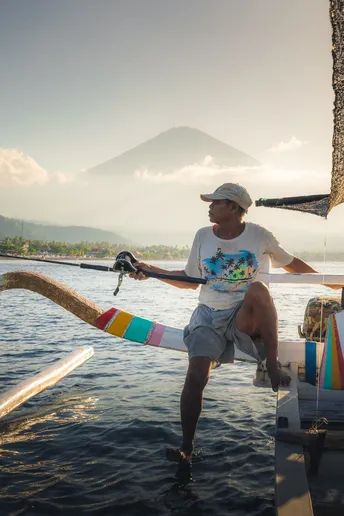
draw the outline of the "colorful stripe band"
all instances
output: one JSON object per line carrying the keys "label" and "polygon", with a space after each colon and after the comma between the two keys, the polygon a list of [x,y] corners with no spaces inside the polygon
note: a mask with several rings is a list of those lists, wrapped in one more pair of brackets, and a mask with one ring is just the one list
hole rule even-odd
{"label": "colorful stripe band", "polygon": [[343,354],[344,326],[344,312],[330,315],[328,323],[328,327],[324,347],[324,351],[320,373],[320,387],[327,389],[344,389],[344,358]]}
{"label": "colorful stripe band", "polygon": [[306,341],[305,350],[305,370],[306,382],[316,386],[316,350],[317,346],[316,342]]}
{"label": "colorful stripe band", "polygon": [[124,338],[131,341],[152,346],[160,346],[163,336],[166,331],[167,327],[161,324],[152,322],[150,320],[135,316],[127,312],[121,311],[115,308],[113,308],[103,313],[96,321],[96,327],[115,336]]}

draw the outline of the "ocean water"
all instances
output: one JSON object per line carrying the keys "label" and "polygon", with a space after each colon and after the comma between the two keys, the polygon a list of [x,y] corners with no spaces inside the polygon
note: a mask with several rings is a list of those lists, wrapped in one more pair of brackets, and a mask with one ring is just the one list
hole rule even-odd
{"label": "ocean water", "polygon": [[[274,448],[273,437],[276,395],[269,390],[253,387],[255,365],[240,363],[223,366],[215,370],[205,392],[204,409],[197,433],[197,459],[193,465],[194,482],[186,487],[179,486],[175,479],[176,466],[164,460],[164,447],[180,445],[179,399],[187,367],[187,357],[184,353],[147,347],[117,339],[89,326],[48,300],[28,291],[14,290],[0,293],[0,394],[80,346],[87,344],[94,346],[95,354],[89,361],[53,387],[29,401],[0,422],[0,515],[62,515],[175,516],[274,515]],[[79,268],[29,262],[0,261],[0,274],[16,270],[29,270],[41,272],[67,285],[105,309],[114,306],[177,327],[184,327],[197,303],[197,291],[177,289],[155,280],[137,282],[126,278],[117,297],[112,296],[118,279],[115,274],[83,270]],[[271,285],[279,315],[280,338],[298,339],[297,325],[301,323],[307,300],[314,295],[335,293],[322,286]],[[343,263],[314,264],[321,272],[344,273]],[[172,269],[183,269],[184,262],[160,262],[160,266]]]}

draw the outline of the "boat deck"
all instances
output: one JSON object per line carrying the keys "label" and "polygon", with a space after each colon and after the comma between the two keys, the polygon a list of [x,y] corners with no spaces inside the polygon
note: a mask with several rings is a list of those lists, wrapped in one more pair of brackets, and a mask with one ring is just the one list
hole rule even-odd
{"label": "boat deck", "polygon": [[317,475],[313,477],[308,476],[309,486],[313,504],[314,516],[343,516],[344,512],[344,450],[340,451],[335,451],[325,450],[321,458],[319,470]]}
{"label": "boat deck", "polygon": [[322,417],[326,418],[329,424],[323,427],[328,429],[333,428],[344,430],[344,401],[339,400],[335,401],[326,400],[317,402],[316,400],[304,400],[299,398],[299,411],[301,423],[301,428],[308,428],[312,426],[312,422]]}
{"label": "boat deck", "polygon": [[[344,516],[344,391],[336,391],[319,389],[305,382],[295,366],[290,371],[292,379],[291,385],[285,389],[280,389],[278,396],[277,408],[276,459],[276,506],[278,516]],[[319,418],[327,418],[328,424],[322,424],[320,428],[327,431],[317,473],[311,473],[310,444],[308,431]],[[317,462],[313,455],[313,466]]]}
{"label": "boat deck", "polygon": [[[329,431],[333,440],[337,436],[343,436],[343,440],[339,437],[337,444],[334,442],[327,444],[325,438],[325,449],[322,455],[319,468],[317,475],[312,476],[308,475],[308,482],[313,505],[314,516],[344,516],[344,397],[341,401],[342,391],[336,393],[338,400],[333,400],[299,399],[299,411],[301,428],[307,429],[311,427],[313,422],[322,417],[328,419],[328,424],[321,427]],[[305,450],[305,455],[306,471],[309,463],[309,454]],[[302,383],[301,385],[300,392],[302,392]],[[321,398],[322,391],[318,397]],[[330,447],[339,449],[328,449]]]}

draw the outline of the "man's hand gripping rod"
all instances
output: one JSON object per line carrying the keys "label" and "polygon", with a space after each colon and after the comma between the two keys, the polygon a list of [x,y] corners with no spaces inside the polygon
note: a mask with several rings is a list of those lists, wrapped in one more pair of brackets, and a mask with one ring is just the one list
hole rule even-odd
{"label": "man's hand gripping rod", "polygon": [[[140,268],[134,266],[138,261],[132,253],[128,251],[122,251],[117,255],[115,263],[112,269],[116,272],[119,272],[118,284],[116,289],[114,292],[114,297],[118,294],[120,286],[121,286],[124,276],[130,273],[136,273],[140,272]],[[201,278],[196,278],[184,276],[177,276],[168,274],[158,273],[150,271],[142,271],[145,276],[159,279],[169,279],[188,283],[199,284],[205,284],[207,281]]]}

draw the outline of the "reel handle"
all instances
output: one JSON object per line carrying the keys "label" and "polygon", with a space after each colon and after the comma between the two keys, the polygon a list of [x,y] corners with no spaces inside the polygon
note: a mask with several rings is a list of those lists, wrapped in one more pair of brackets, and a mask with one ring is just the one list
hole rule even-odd
{"label": "reel handle", "polygon": [[138,269],[133,265],[138,261],[135,257],[131,252],[127,251],[122,251],[117,255],[115,263],[113,267],[113,270],[117,272],[128,273],[134,272],[138,272]]}
{"label": "reel handle", "polygon": [[127,251],[123,251],[119,253],[116,258],[116,263],[117,261],[117,260],[121,260],[123,259],[128,261],[132,264],[136,263],[138,261],[137,259],[131,252]]}

